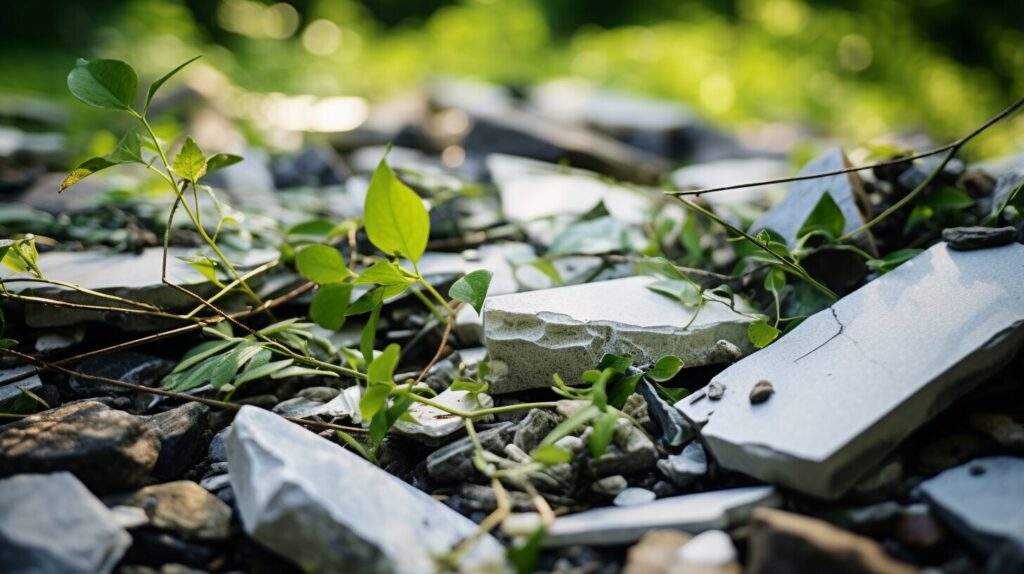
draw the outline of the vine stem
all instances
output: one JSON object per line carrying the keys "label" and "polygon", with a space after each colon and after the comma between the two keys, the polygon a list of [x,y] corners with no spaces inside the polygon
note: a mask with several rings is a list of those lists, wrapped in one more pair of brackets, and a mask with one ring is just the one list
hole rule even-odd
{"label": "vine stem", "polygon": [[412,400],[461,418],[469,420],[487,416],[536,408],[551,409],[557,408],[558,402],[545,402],[523,403],[470,411],[451,407],[440,403],[412,392],[413,384],[407,383],[395,387],[391,392],[392,395],[406,393]]}
{"label": "vine stem", "polygon": [[68,282],[42,277],[15,277],[2,280],[0,283],[10,283],[21,282],[38,283],[54,285],[62,287],[97,297],[126,304],[134,307],[152,310],[153,311],[162,311],[158,306],[147,303],[128,299],[114,295],[97,291],[79,286]]}
{"label": "vine stem", "polygon": [[685,191],[665,191],[667,195],[680,196],[699,195],[731,190],[816,179],[855,172],[901,164],[951,151],[955,153],[968,142],[992,126],[1015,112],[1024,105],[1024,96],[987,121],[959,139],[939,147],[916,154],[895,159],[819,173],[774,179]]}

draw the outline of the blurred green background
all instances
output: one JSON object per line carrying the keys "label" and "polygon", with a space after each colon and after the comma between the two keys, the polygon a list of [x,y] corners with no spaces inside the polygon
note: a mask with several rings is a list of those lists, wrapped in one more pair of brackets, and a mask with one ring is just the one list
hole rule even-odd
{"label": "blurred green background", "polygon": [[[433,75],[445,73],[525,87],[547,78],[570,76],[628,91],[683,102],[724,126],[738,128],[794,121],[853,145],[896,130],[924,131],[939,142],[957,138],[1024,94],[1024,2],[1013,0],[970,2],[963,0],[644,0],[640,2],[577,0],[299,0],[278,3],[253,0],[99,0],[71,2],[32,0],[7,3],[0,24],[0,91],[71,101],[64,80],[76,57],[114,57],[131,62],[147,81],[200,52],[206,65],[189,71],[205,77],[212,89],[231,84],[233,94],[278,92],[287,94],[354,95],[377,101],[418,88]],[[967,151],[976,158],[1024,148],[1024,115],[994,128]],[[84,133],[107,116],[79,105],[73,109],[73,129]]]}

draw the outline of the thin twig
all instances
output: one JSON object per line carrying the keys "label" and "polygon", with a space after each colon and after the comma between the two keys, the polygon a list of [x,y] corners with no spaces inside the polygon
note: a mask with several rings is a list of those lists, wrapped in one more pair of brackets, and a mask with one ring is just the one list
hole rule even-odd
{"label": "thin twig", "polygon": [[[449,315],[446,322],[446,326],[443,332],[441,340],[436,352],[430,361],[418,375],[413,384],[414,386],[420,383],[434,366],[440,359],[446,346],[453,327],[454,315]],[[458,306],[454,306],[456,310]]]}

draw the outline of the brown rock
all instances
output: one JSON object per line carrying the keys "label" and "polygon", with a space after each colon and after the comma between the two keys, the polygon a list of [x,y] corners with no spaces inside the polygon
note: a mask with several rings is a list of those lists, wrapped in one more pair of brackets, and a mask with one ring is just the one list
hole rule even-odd
{"label": "brown rock", "polygon": [[230,536],[231,509],[222,501],[193,481],[176,481],[147,487],[140,490],[132,497],[130,504],[143,509],[149,518],[150,525],[156,528],[173,532],[186,538],[206,540],[223,540]]}
{"label": "brown rock", "polygon": [[623,570],[623,574],[665,574],[676,560],[676,555],[680,548],[693,537],[689,534],[675,530],[650,530],[641,539],[628,550],[626,563]]}
{"label": "brown rock", "polygon": [[754,385],[749,396],[751,404],[760,404],[766,402],[774,393],[773,385],[768,380],[761,380]]}
{"label": "brown rock", "polygon": [[913,566],[895,560],[886,554],[882,547],[875,541],[837,528],[824,521],[784,511],[757,507],[752,514],[752,533],[749,544],[748,574],[818,574],[824,572],[832,574],[912,574],[919,571]]}
{"label": "brown rock", "polygon": [[160,449],[160,442],[154,430],[142,418],[110,408],[96,401],[83,401],[34,415],[12,424],[0,431],[0,475],[34,472],[70,471],[90,489],[100,494],[128,490],[140,486],[149,476],[157,460]]}

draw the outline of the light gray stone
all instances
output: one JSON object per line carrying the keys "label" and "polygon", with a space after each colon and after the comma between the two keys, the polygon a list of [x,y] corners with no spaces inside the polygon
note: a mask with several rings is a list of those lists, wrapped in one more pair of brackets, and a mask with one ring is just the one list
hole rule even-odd
{"label": "light gray stone", "polygon": [[129,504],[145,510],[151,527],[173,532],[185,538],[203,540],[226,540],[230,534],[231,509],[222,501],[195,482],[184,480],[144,487],[131,497]]}
{"label": "light gray stone", "polygon": [[752,509],[760,505],[777,506],[781,499],[771,486],[759,486],[723,490],[665,498],[640,506],[599,508],[557,518],[549,529],[545,544],[552,546],[564,546],[580,544],[607,545],[629,544],[636,541],[648,530],[670,528],[696,533],[711,529],[725,529],[745,522]]}
{"label": "light gray stone", "polygon": [[[612,442],[601,456],[587,461],[589,471],[593,476],[601,477],[619,474],[633,474],[644,471],[655,466],[657,458],[657,451],[655,445],[647,435],[633,424],[625,419],[621,418],[616,421],[616,427]],[[585,432],[590,433],[593,429],[589,428]]]}
{"label": "light gray stone", "polygon": [[0,561],[4,571],[11,574],[49,572],[93,574],[111,572],[131,543],[131,538],[119,524],[113,513],[70,473],[58,472],[50,474],[23,474],[0,481]]}
{"label": "light gray stone", "polygon": [[[756,181],[784,178],[792,173],[788,162],[779,159],[761,158],[726,159],[686,166],[676,170],[670,176],[672,183],[679,189],[702,189],[743,184]],[[782,197],[785,191],[783,184],[773,184],[762,186],[740,188],[701,196],[714,206],[727,206],[742,203],[761,203]]]}
{"label": "light gray stone", "polygon": [[[911,432],[1007,362],[1024,343],[1024,294],[1019,287],[1024,281],[1024,246],[1018,244],[978,251],[956,253],[940,243],[891,272],[874,281],[808,319],[772,345],[726,369],[713,379],[726,387],[720,401],[708,401],[700,391],[676,404],[694,424],[704,425],[701,432],[711,453],[721,466],[823,498],[839,497],[876,465]],[[764,377],[770,378],[776,393],[764,404],[751,405],[748,396],[753,386]]]}
{"label": "light gray stone", "polygon": [[[729,535],[720,530],[708,530],[697,535],[681,547],[677,556],[680,562],[695,566],[710,566],[719,567],[730,566],[737,563],[738,553]],[[734,570],[739,571],[738,565]]]}
{"label": "light gray stone", "polygon": [[[444,443],[452,435],[459,433],[465,429],[465,423],[463,419],[435,407],[414,402],[407,411],[418,423],[398,420],[392,429],[398,433],[412,438],[429,446],[437,446]],[[455,391],[447,389],[431,399],[435,402],[450,408],[468,411],[475,411],[493,406],[492,397],[482,393],[474,396],[467,391]]]}
{"label": "light gray stone", "polygon": [[[42,388],[42,383],[38,373],[24,379],[6,384],[0,386],[0,407],[4,407],[18,399],[23,394],[20,389],[24,388],[28,391],[36,393]],[[22,368],[6,370],[0,372],[0,379],[4,379],[11,378],[24,372],[34,370],[36,367],[28,366]]]}
{"label": "light gray stone", "polygon": [[921,490],[940,517],[954,530],[967,540],[981,553],[990,553],[1003,544],[1009,542],[1024,548],[1024,458],[1005,456],[978,459],[945,471],[921,484]]}
{"label": "light gray stone", "polygon": [[612,503],[618,507],[622,507],[644,505],[654,501],[657,495],[652,491],[643,488],[631,487],[623,490],[616,495]]}
{"label": "light gray stone", "polygon": [[[859,175],[855,173],[848,173],[821,178],[792,182],[787,195],[767,212],[751,227],[750,232],[755,233],[764,229],[770,229],[780,234],[791,247],[795,244],[799,230],[825,193],[830,194],[842,212],[845,218],[844,232],[854,231],[865,222],[860,206],[868,204]],[[812,160],[797,175],[809,175],[838,170],[851,166],[842,149],[836,148]],[[863,236],[870,238],[870,233]]]}
{"label": "light gray stone", "polygon": [[621,475],[606,477],[593,482],[590,489],[595,493],[607,496],[615,496],[627,489],[628,483],[626,479]]}
{"label": "light gray stone", "polygon": [[[232,485],[245,531],[261,543],[310,570],[366,573],[389,572],[413,574],[435,570],[434,556],[449,551],[478,529],[474,523],[425,494],[343,448],[266,411],[244,406],[236,416],[227,446]],[[463,570],[477,572],[504,572],[504,549],[495,539],[485,535],[462,559]]]}
{"label": "light gray stone", "polygon": [[[467,436],[453,442],[431,453],[426,460],[427,472],[433,479],[443,482],[457,482],[471,479],[479,475],[472,462],[474,448],[470,437]],[[499,454],[504,452],[505,446],[512,441],[516,427],[512,422],[504,422],[489,429],[478,432],[478,439],[485,450]]]}
{"label": "light gray stone", "polygon": [[681,487],[685,487],[702,478],[708,472],[708,465],[705,451],[702,445],[695,441],[687,445],[680,454],[670,456],[665,459],[659,460],[657,465],[659,469],[674,485]]}
{"label": "light gray stone", "polygon": [[705,365],[715,355],[715,343],[722,338],[749,352],[751,348],[747,336],[747,329],[751,319],[719,304],[706,305],[689,326],[694,311],[646,287],[655,280],[649,277],[629,278],[488,298],[483,309],[486,341],[491,360],[494,394],[550,386],[552,374],[558,373],[568,384],[577,384],[583,371],[594,368],[605,353],[628,354],[639,364],[653,362],[665,355],[679,356],[687,366]]}

